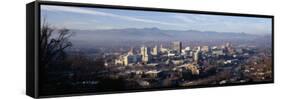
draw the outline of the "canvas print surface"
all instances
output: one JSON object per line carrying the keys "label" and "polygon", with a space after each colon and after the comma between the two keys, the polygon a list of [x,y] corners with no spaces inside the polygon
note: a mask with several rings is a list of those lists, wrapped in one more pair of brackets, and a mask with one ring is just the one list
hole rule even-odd
{"label": "canvas print surface", "polygon": [[47,5],[41,5],[40,13],[41,21],[39,60],[39,95],[50,95],[82,93],[109,92],[169,88],[189,88],[197,86],[205,86],[252,83],[267,82],[272,82],[273,78],[272,63],[272,18],[266,18],[235,16],[217,15],[183,13],[165,12],[134,10],[69,6]]}

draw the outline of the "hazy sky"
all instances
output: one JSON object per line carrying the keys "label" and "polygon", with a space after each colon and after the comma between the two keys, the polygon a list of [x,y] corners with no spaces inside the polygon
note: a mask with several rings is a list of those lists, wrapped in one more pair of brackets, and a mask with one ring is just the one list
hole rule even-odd
{"label": "hazy sky", "polygon": [[229,32],[241,32],[253,34],[271,34],[271,18],[261,18],[245,17],[229,16],[209,15],[197,14],[175,13],[149,11],[124,10],[112,9],[97,8],[79,7],[55,6],[45,5],[41,5],[41,16],[46,17],[48,22],[52,25],[58,28],[80,29],[85,30],[108,29],[134,28],[147,28],[156,27],[160,29],[170,30],[193,30],[206,31]]}

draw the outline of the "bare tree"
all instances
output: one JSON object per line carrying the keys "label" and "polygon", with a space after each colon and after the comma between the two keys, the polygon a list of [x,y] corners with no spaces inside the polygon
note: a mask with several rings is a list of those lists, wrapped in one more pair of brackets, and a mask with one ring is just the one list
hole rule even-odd
{"label": "bare tree", "polygon": [[44,18],[42,25],[41,24],[40,39],[39,41],[40,45],[40,60],[42,64],[46,66],[51,62],[55,60],[59,60],[57,59],[62,58],[65,56],[65,49],[72,46],[72,44],[69,40],[73,33],[70,32],[70,30],[63,28],[65,29],[60,29],[56,31],[57,33],[56,35],[55,33],[55,29],[50,26],[46,21]]}

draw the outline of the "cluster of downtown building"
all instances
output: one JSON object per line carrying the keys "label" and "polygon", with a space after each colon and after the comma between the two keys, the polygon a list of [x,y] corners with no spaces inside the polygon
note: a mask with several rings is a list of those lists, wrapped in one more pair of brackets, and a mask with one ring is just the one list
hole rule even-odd
{"label": "cluster of downtown building", "polygon": [[[169,69],[176,70],[182,69],[182,68],[190,70],[194,75],[199,75],[200,71],[200,68],[205,67],[208,65],[204,65],[203,60],[208,61],[206,62],[214,61],[218,61],[214,59],[213,60],[209,58],[216,57],[221,57],[227,56],[236,57],[236,52],[243,53],[241,49],[237,49],[235,50],[230,43],[226,43],[220,46],[202,46],[188,47],[190,46],[184,47],[182,46],[182,42],[178,41],[175,41],[171,43],[171,47],[169,48],[164,48],[162,45],[158,46],[151,47],[143,46],[138,49],[131,48],[127,53],[121,55],[116,59],[114,64],[116,65],[123,66],[127,66],[131,67],[136,66],[140,66],[161,67],[173,67]],[[227,65],[228,64],[237,64],[238,60],[239,59],[233,58],[229,58],[221,62]],[[160,69],[156,70],[147,70],[141,71],[147,73],[152,73],[156,74],[162,71],[164,71]],[[139,51],[134,51],[137,50]]]}
{"label": "cluster of downtown building", "polygon": [[[234,46],[229,42],[223,42],[217,45],[213,44],[212,46],[208,45],[195,45],[191,43],[189,47],[188,44],[184,44],[180,41],[173,41],[169,42],[158,42],[141,45],[130,45],[134,47],[126,46],[114,47],[114,50],[110,48],[99,54],[103,56],[103,63],[106,68],[104,71],[100,71],[99,76],[111,79],[122,79],[126,82],[127,88],[147,88],[152,87],[175,86],[188,86],[204,84],[209,83],[222,84],[230,82],[232,83],[239,82],[239,83],[247,81],[242,74],[243,70],[241,70],[241,67],[246,65],[249,61],[250,58],[255,56],[258,57],[258,53],[263,53],[258,51],[257,47],[253,45],[248,45],[238,44]],[[139,87],[134,86],[136,82]],[[203,82],[199,81],[203,79]],[[224,72],[229,71],[231,72]]]}
{"label": "cluster of downtown building", "polygon": [[[225,41],[218,43],[209,43],[205,44],[199,43],[175,41],[156,41],[154,42],[129,42],[125,44],[111,47],[100,47],[101,52],[90,54],[90,59],[94,58],[98,59],[102,57],[102,61],[99,61],[105,68],[98,71],[94,76],[100,77],[105,79],[120,80],[124,83],[125,89],[165,87],[178,86],[189,86],[209,84],[241,83],[248,82],[254,79],[262,80],[267,79],[265,75],[270,75],[271,71],[264,71],[264,68],[271,65],[263,62],[263,60],[270,58],[270,52],[267,52],[266,48],[260,47],[253,44],[249,44]],[[257,64],[261,64],[258,68]],[[81,81],[86,82],[91,80]],[[90,66],[96,66],[95,64]],[[139,44],[143,43],[143,45]]]}

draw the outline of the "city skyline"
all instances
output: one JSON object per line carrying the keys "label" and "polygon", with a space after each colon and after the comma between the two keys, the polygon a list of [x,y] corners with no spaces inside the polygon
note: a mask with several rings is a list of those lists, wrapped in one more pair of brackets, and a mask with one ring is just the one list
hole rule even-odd
{"label": "city skyline", "polygon": [[41,5],[41,16],[46,17],[49,23],[53,26],[60,28],[76,29],[85,30],[113,29],[136,28],[149,28],[154,27],[165,30],[194,30],[207,31],[228,32],[243,33],[263,35],[266,34],[271,34],[271,18],[260,18],[246,17],[230,16],[212,15],[194,14],[178,13],[147,11],[120,10],[116,9],[95,8],[83,7],[71,7],[61,6]]}

